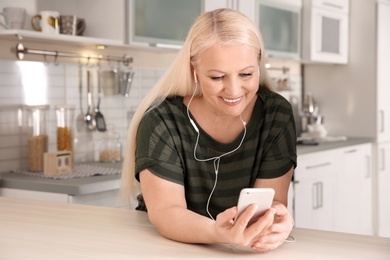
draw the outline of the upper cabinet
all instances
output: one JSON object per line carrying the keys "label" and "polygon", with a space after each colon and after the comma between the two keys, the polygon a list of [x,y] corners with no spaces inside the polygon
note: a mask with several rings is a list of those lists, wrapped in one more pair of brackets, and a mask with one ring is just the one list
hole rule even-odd
{"label": "upper cabinet", "polygon": [[303,45],[302,52],[304,61],[314,62],[337,63],[344,64],[348,63],[349,28],[349,0],[304,0],[303,19]]}
{"label": "upper cabinet", "polygon": [[256,0],[247,0],[243,1],[235,0],[205,0],[204,3],[204,9],[205,11],[209,11],[220,8],[230,8],[239,11],[243,13],[254,22],[256,21],[256,12],[255,8]]}
{"label": "upper cabinet", "polygon": [[203,11],[203,0],[130,0],[129,11],[130,27],[129,25],[130,43],[132,46],[136,45],[179,48],[184,41],[190,28],[196,17],[198,17]]}
{"label": "upper cabinet", "polygon": [[274,58],[283,58],[299,60],[300,58],[301,32],[301,20],[302,0],[296,0],[291,1],[283,0],[258,0],[256,5],[257,17],[256,23],[262,34],[267,56]]}

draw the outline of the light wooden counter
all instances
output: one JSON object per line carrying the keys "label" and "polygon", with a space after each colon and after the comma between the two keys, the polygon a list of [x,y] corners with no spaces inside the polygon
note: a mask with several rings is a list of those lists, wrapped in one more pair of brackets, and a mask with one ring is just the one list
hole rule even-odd
{"label": "light wooden counter", "polygon": [[0,197],[0,259],[4,260],[27,259],[132,259],[244,259],[333,259],[371,259],[379,260],[390,259],[390,239],[343,234],[301,229],[295,229],[292,235],[296,238],[296,243],[286,243],[276,250],[267,253],[259,254],[240,251],[224,245],[205,246],[179,243],[161,237],[148,220],[145,213],[132,210],[81,205],[21,200]]}

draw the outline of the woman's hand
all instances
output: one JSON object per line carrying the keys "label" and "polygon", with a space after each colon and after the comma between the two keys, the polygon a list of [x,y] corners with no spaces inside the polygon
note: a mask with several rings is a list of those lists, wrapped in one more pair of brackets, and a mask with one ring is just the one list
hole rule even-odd
{"label": "woman's hand", "polygon": [[257,205],[251,204],[235,221],[234,218],[237,213],[237,207],[233,207],[224,211],[217,216],[215,224],[216,233],[219,238],[224,238],[221,240],[225,243],[242,246],[250,246],[256,244],[262,237],[262,235],[269,234],[269,231],[274,222],[274,217],[277,210],[274,208],[269,209],[265,214],[256,221],[248,226],[249,222],[256,211]]}
{"label": "woman's hand", "polygon": [[269,226],[267,230],[265,230],[258,236],[256,240],[251,246],[252,249],[258,252],[263,252],[275,249],[284,243],[285,239],[287,239],[294,225],[294,221],[291,215],[286,207],[282,204],[277,204],[273,206],[266,214],[271,210],[276,212],[274,215],[274,220],[273,224]]}

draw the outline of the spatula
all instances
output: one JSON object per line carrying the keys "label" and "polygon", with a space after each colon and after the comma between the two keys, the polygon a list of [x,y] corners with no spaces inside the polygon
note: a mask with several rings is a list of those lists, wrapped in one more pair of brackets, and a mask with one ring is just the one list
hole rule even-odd
{"label": "spatula", "polygon": [[98,83],[98,100],[97,105],[95,109],[95,113],[96,129],[100,132],[105,132],[106,130],[106,125],[104,117],[100,110],[100,105],[102,93],[101,88],[101,84],[100,80],[101,74],[100,67],[98,70],[97,85]]}

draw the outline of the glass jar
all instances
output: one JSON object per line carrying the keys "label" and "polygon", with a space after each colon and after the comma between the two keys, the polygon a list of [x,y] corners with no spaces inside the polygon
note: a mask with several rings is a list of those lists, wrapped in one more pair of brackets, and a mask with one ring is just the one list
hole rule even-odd
{"label": "glass jar", "polygon": [[57,131],[57,151],[72,151],[72,161],[73,159],[73,124],[75,105],[56,105]]}
{"label": "glass jar", "polygon": [[112,125],[108,125],[107,130],[104,134],[103,139],[100,144],[99,147],[99,161],[102,162],[118,162],[122,160],[122,145],[120,139],[120,135],[117,133]]}
{"label": "glass jar", "polygon": [[28,136],[28,170],[34,172],[42,172],[44,168],[44,155],[48,150],[48,138],[46,126],[46,123],[48,119],[47,117],[49,106],[47,105],[43,105],[39,106],[27,106],[27,110],[28,114],[27,118],[28,122]]}

